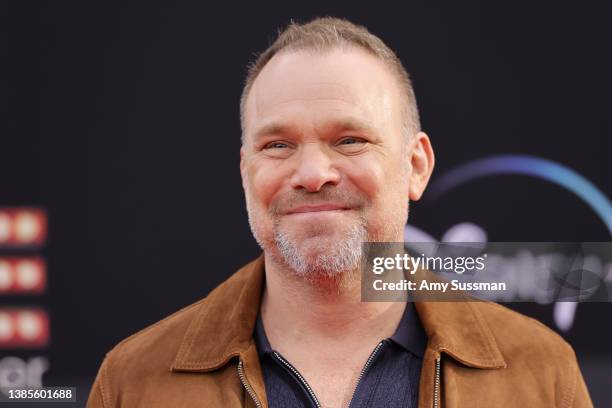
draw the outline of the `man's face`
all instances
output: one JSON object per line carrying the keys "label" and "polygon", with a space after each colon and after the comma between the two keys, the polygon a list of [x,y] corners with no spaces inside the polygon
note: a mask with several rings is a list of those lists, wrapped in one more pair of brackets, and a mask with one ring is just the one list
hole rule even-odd
{"label": "man's face", "polygon": [[251,227],[255,237],[265,251],[301,275],[312,278],[316,275],[329,277],[358,266],[362,241],[403,241],[403,229],[407,218],[411,164],[408,158],[409,145],[402,131],[402,102],[397,81],[382,62],[360,49],[350,48],[317,53],[305,51],[288,51],[279,53],[264,67],[251,88],[245,108],[244,144],[241,150],[241,172]]}

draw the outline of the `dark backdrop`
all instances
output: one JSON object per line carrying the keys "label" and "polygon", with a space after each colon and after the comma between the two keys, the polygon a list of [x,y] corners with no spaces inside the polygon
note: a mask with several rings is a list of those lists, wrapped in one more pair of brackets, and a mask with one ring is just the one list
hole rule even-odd
{"label": "dark backdrop", "polygon": [[[553,160],[582,175],[609,196],[612,190],[610,167],[611,89],[611,6],[606,1],[482,2],[356,2],[277,4],[187,2],[153,2],[110,4],[106,2],[2,2],[2,124],[0,136],[0,206],[34,205],[46,209],[49,219],[49,240],[41,252],[48,260],[49,289],[42,297],[3,297],[2,305],[39,304],[48,310],[51,320],[51,345],[41,350],[0,350],[0,357],[46,355],[51,366],[44,379],[47,385],[78,385],[83,399],[105,352],[123,338],[200,298],[259,252],[248,227],[239,174],[239,138],[238,103],[247,63],[273,39],[277,29],[292,18],[301,21],[320,15],[343,16],[366,26],[394,48],[412,75],[425,130],[431,136],[438,160],[434,178],[470,160],[500,154],[526,154]],[[412,206],[410,223],[439,238],[451,226],[464,220],[485,227],[491,241],[610,241],[610,230],[583,200],[555,184],[526,176],[486,177],[434,199],[428,197]],[[596,405],[612,400],[611,304],[583,304],[578,307],[574,326],[562,335],[575,347]],[[525,304],[512,307],[536,317],[555,330],[551,306]]]}

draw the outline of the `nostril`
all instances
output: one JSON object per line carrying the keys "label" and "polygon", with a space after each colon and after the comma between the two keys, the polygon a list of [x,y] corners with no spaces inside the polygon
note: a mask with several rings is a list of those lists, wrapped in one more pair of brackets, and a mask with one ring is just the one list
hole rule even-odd
{"label": "nostril", "polygon": [[329,168],[303,167],[296,171],[291,177],[291,186],[295,189],[304,189],[310,192],[316,192],[327,185],[337,185],[340,179],[338,172],[333,169]]}
{"label": "nostril", "polygon": [[339,180],[338,176],[332,172],[318,173],[312,173],[306,174],[295,175],[292,179],[292,187],[295,189],[303,189],[309,192],[317,192],[321,190],[324,186],[332,186],[338,184]]}

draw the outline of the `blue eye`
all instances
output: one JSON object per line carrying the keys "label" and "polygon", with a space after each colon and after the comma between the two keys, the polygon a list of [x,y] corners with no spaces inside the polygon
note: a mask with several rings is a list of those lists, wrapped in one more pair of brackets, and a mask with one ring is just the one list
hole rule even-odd
{"label": "blue eye", "polygon": [[344,145],[351,145],[361,143],[365,142],[364,141],[363,139],[355,137],[349,137],[342,139],[339,143],[339,144]]}
{"label": "blue eye", "polygon": [[266,149],[275,149],[284,148],[288,146],[284,143],[280,142],[272,142],[263,147]]}

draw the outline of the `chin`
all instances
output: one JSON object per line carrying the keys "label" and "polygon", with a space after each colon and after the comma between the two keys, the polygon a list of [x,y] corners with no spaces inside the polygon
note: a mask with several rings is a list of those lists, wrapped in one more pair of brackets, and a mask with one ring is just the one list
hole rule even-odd
{"label": "chin", "polygon": [[362,246],[365,236],[365,229],[360,226],[353,226],[342,233],[326,234],[320,234],[306,238],[298,238],[278,230],[275,236],[275,242],[284,264],[294,271],[296,275],[310,280],[331,279],[357,270],[361,260]]}

